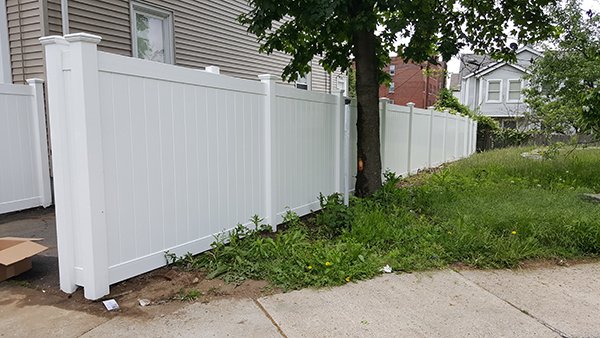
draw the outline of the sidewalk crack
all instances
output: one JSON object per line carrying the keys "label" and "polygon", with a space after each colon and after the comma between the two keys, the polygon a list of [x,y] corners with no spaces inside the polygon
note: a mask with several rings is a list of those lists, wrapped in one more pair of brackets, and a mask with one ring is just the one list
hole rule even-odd
{"label": "sidewalk crack", "polygon": [[253,299],[253,300],[256,305],[272,323],[275,327],[281,336],[285,338],[288,338],[281,328],[271,315],[268,312],[264,307],[258,300],[259,299]]}
{"label": "sidewalk crack", "polygon": [[509,301],[497,295],[476,282],[470,279],[459,271],[452,269],[452,270],[466,280],[470,282],[493,296],[509,305],[525,315],[533,319],[544,326],[557,334],[562,338],[571,338],[568,334],[553,326],[541,319],[536,317],[531,314],[526,310],[522,309],[516,305]]}

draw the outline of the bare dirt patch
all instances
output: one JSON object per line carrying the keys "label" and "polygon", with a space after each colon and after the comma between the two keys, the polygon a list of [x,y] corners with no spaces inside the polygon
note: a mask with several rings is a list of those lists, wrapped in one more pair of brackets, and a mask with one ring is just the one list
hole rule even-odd
{"label": "bare dirt patch", "polygon": [[[149,317],[167,314],[172,312],[191,302],[210,302],[215,300],[231,298],[249,298],[253,299],[281,292],[279,289],[270,286],[268,282],[249,280],[237,285],[226,283],[219,279],[205,279],[206,274],[202,272],[185,271],[180,268],[171,266],[161,268],[116,284],[112,286],[109,295],[97,301],[91,301],[84,298],[83,289],[79,288],[75,293],[69,295],[60,291],[58,285],[50,286],[38,283],[34,280],[11,280],[0,283],[1,288],[10,288],[11,293],[19,294],[24,296],[18,304],[23,306],[36,305],[48,305],[70,310],[81,311],[95,315],[112,317],[118,314],[139,317]],[[121,309],[114,312],[108,312],[100,301],[115,298]],[[139,303],[140,298],[150,301],[149,305],[142,307]]]}

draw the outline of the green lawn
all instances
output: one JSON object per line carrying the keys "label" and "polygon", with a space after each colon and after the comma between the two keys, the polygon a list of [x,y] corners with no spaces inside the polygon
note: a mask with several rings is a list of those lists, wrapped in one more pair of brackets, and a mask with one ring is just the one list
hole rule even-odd
{"label": "green lawn", "polygon": [[287,229],[271,236],[259,232],[243,230],[229,238],[230,243],[216,242],[214,250],[196,257],[180,258],[180,263],[192,268],[207,269],[211,274],[232,282],[238,282],[248,278],[266,279],[283,289],[335,285],[378,275],[382,266],[388,264],[395,270],[411,271],[444,267],[454,263],[461,263],[483,268],[512,267],[527,259],[580,258],[595,257],[600,254],[600,205],[584,200],[581,195],[588,192],[600,192],[600,149],[577,150],[566,156],[562,153],[552,160],[535,160],[522,158],[520,154],[528,149],[512,148],[479,154],[453,164],[433,174],[425,174],[401,183],[402,188],[396,188],[398,181],[391,179],[380,192],[368,199],[353,199],[350,208],[344,207],[336,196],[323,200],[324,210],[315,217],[304,221],[292,214],[288,215]]}

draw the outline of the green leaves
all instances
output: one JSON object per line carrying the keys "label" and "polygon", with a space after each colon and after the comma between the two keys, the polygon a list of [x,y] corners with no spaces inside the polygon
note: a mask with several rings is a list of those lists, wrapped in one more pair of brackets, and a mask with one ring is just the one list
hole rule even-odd
{"label": "green leaves", "polygon": [[240,16],[239,21],[245,25],[250,33],[255,34],[262,45],[261,50],[266,53],[281,51],[293,56],[290,62],[284,70],[283,77],[289,80],[294,80],[310,71],[310,60],[315,56],[322,56],[320,62],[326,70],[332,71],[339,68],[343,71],[350,67],[352,55],[356,53],[355,33],[362,31],[374,32],[378,40],[377,55],[383,67],[392,51],[403,57],[419,62],[441,55],[446,60],[457,53],[465,45],[471,46],[474,51],[489,54],[505,59],[514,59],[514,52],[506,43],[510,33],[506,28],[509,22],[513,23],[517,40],[525,44],[550,36],[556,32],[543,8],[554,0],[515,0],[504,2],[489,0],[397,0],[393,1],[355,0],[250,0],[249,5],[252,10]]}
{"label": "green leaves", "polygon": [[531,74],[526,77],[531,86],[525,92],[527,102],[531,109],[530,119],[541,124],[543,128],[549,132],[570,132],[573,128],[577,131],[600,131],[600,97],[598,93],[600,84],[600,16],[594,12],[582,13],[579,0],[571,0],[563,8],[559,7],[555,8],[553,15],[560,24],[557,30],[561,34],[556,38],[550,41],[554,47],[549,50],[530,67]]}

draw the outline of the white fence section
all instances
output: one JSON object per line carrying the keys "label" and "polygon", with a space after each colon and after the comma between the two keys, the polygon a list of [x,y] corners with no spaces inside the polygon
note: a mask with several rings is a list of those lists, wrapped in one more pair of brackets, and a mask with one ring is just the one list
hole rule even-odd
{"label": "white fence section", "polygon": [[424,109],[416,108],[410,102],[408,106],[402,106],[390,104],[387,99],[380,99],[382,150],[382,169],[394,172],[398,175],[406,176],[417,172],[418,170],[437,166],[443,163],[454,161],[469,156],[475,152],[476,134],[477,126],[476,122],[467,117],[436,111],[432,109]]}
{"label": "white fence section", "polygon": [[0,84],[0,159],[0,214],[40,206],[48,207],[52,202],[44,105],[43,86],[43,81],[38,79],[30,79],[26,85]]}
{"label": "white fence section", "polygon": [[319,208],[317,195],[351,190],[356,165],[356,106],[345,110],[344,97],[300,90],[276,83],[277,78],[269,75],[260,76],[260,82],[233,78],[213,73],[98,52],[96,46],[101,38],[86,34],[75,34],[64,37],[41,38],[46,50],[55,187],[61,289],[70,292],[83,285],[86,298],[96,299],[108,293],[111,284],[165,265],[165,250],[180,255],[190,252],[195,254],[209,249],[215,235],[226,232],[239,223],[248,225],[250,216],[257,214],[273,225],[278,224],[288,209],[302,215]]}

